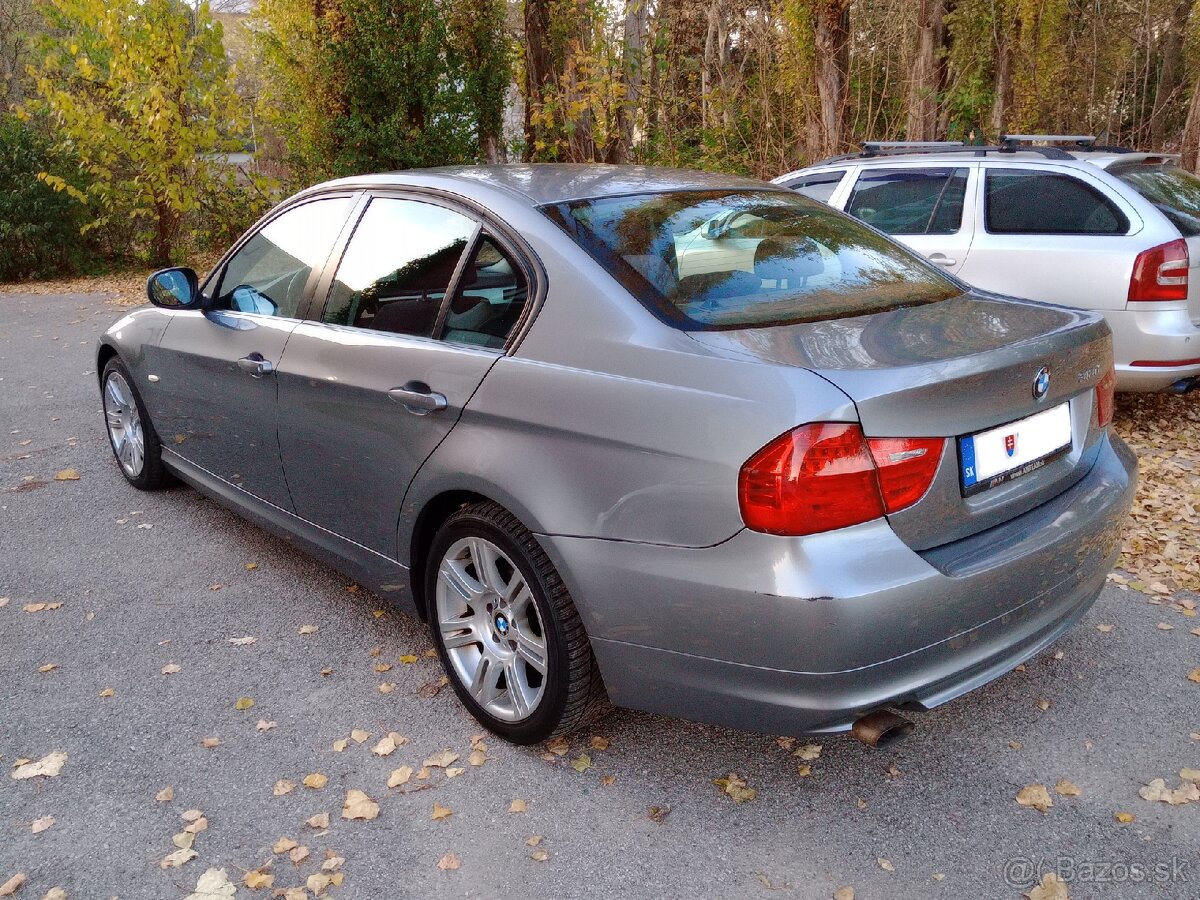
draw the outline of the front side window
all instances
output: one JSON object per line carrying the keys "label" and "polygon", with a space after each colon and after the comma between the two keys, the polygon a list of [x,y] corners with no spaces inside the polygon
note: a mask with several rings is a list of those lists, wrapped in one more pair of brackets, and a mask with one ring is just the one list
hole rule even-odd
{"label": "front side window", "polygon": [[282,317],[297,317],[311,273],[325,264],[351,206],[350,198],[328,198],[315,200],[290,209],[272,220],[246,242],[228,262],[221,277],[214,304],[215,308]]}
{"label": "front side window", "polygon": [[947,299],[962,293],[958,286],[915,255],[838,212],[788,190],[773,191],[736,189],[679,191],[580,200],[544,207],[543,211],[649,309],[674,326],[688,330],[714,330],[788,324],[859,315]]}
{"label": "front side window", "polygon": [[999,234],[1040,234],[1119,235],[1128,232],[1129,222],[1120,210],[1094,187],[1073,176],[1033,169],[1006,169],[988,169],[985,180],[985,217],[987,232]]}
{"label": "front side window", "polygon": [[960,230],[968,169],[961,167],[923,168],[906,167],[891,169],[867,169],[862,172],[854,186],[846,211],[883,231],[892,235],[952,234]]}
{"label": "front side window", "polygon": [[478,225],[464,215],[434,204],[408,199],[374,198],[359,222],[341,261],[323,313],[323,322],[401,334],[431,337],[447,290],[460,260]]}
{"label": "front side window", "polygon": [[839,170],[808,175],[789,182],[786,186],[807,197],[827,204],[845,175],[845,170]]}
{"label": "front side window", "polygon": [[1172,163],[1144,164],[1135,163],[1128,165],[1114,165],[1108,170],[1122,181],[1131,186],[1147,200],[1156,206],[1180,231],[1183,237],[1200,236],[1200,178]]}

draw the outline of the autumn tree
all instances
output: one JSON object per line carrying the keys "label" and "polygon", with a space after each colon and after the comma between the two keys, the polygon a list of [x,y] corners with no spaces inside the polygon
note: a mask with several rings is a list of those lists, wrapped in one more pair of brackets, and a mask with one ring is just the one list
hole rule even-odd
{"label": "autumn tree", "polygon": [[171,262],[180,243],[186,218],[234,191],[233,174],[219,156],[240,149],[238,108],[221,43],[221,29],[213,23],[205,2],[194,7],[178,0],[55,0],[40,7],[49,31],[57,38],[44,40],[35,76],[37,98],[29,103],[30,112],[48,115],[60,143],[71,147],[89,181],[81,189],[60,176],[44,173],[43,180],[86,204],[90,211],[89,230],[118,222],[149,248],[149,257],[157,265]]}

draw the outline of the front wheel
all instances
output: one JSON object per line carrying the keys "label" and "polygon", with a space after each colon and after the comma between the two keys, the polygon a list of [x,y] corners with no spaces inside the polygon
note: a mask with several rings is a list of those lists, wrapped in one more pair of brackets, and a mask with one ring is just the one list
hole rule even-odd
{"label": "front wheel", "polygon": [[430,626],[436,645],[456,693],[471,713],[487,728],[516,744],[530,744],[579,729],[595,719],[606,706],[604,689],[583,624],[565,585],[533,535],[502,507],[490,502],[467,506],[450,517],[435,536],[427,563],[425,589],[430,602]]}
{"label": "front wheel", "polygon": [[139,395],[133,385],[133,379],[128,369],[119,358],[113,357],[104,368],[102,378],[102,396],[106,425],[111,447],[122,474],[130,484],[142,490],[156,490],[165,486],[171,480],[161,460],[161,446]]}

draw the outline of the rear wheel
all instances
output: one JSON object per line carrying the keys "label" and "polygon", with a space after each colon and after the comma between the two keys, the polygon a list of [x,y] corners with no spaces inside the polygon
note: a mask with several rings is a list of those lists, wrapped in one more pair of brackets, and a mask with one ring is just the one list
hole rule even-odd
{"label": "rear wheel", "polygon": [[487,728],[516,744],[531,744],[578,729],[594,720],[606,707],[604,689],[583,624],[565,585],[533,535],[510,513],[494,503],[480,503],[466,507],[450,517],[435,536],[428,561],[425,589],[430,602],[430,624],[435,643],[455,690],[467,709]]}
{"label": "rear wheel", "polygon": [[128,482],[141,490],[156,490],[167,485],[171,479],[161,460],[161,446],[127,368],[118,358],[114,357],[105,366],[102,378],[102,396],[106,425],[112,450],[122,473]]}

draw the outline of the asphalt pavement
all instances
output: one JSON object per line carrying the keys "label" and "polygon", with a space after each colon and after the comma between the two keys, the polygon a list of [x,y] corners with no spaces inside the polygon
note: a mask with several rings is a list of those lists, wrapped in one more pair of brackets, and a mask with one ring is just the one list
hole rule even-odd
{"label": "asphalt pavement", "polygon": [[[910,739],[876,752],[844,736],[792,741],[618,710],[559,755],[484,737],[486,762],[471,766],[472,738],[482,731],[444,687],[425,627],[186,486],[143,495],[120,478],[104,433],[93,357],[95,337],[122,311],[99,295],[37,296],[0,294],[0,599],[0,759],[0,883],[24,872],[17,898],[40,898],[57,885],[73,898],[184,898],[209,868],[223,869],[233,883],[269,861],[274,890],[304,886],[332,853],[343,881],[322,896],[363,900],[411,897],[830,897],[845,885],[859,898],[1017,898],[1031,888],[1034,869],[1062,871],[1071,897],[1200,898],[1200,802],[1178,805],[1141,799],[1137,790],[1156,777],[1178,786],[1180,768],[1200,766],[1200,687],[1185,676],[1200,663],[1199,621],[1110,584],[1080,625],[1022,670],[916,720]],[[161,868],[190,809],[202,811],[207,827],[194,836],[195,857],[178,868]],[[14,779],[17,759],[39,760],[56,751],[68,754],[58,776]],[[377,818],[344,820],[342,803],[353,788],[378,801]],[[734,772],[758,793],[740,805],[712,782]],[[1046,784],[1054,805],[1043,812],[1015,802],[1029,784]],[[448,748],[458,755],[455,777],[422,762]],[[310,852],[297,863],[272,848],[285,836]],[[371,752],[389,731],[408,739],[387,756]],[[407,785],[388,788],[389,775],[405,765],[415,769]],[[808,743],[821,745],[815,760],[792,755]],[[1054,792],[1061,778],[1079,787],[1078,797]],[[356,728],[372,737],[334,750]],[[328,829],[305,824],[321,812],[330,814]],[[310,773],[328,777],[323,788],[302,785]],[[238,883],[237,897],[271,897]],[[28,613],[28,604],[62,604]],[[281,779],[296,787],[276,796]]]}

